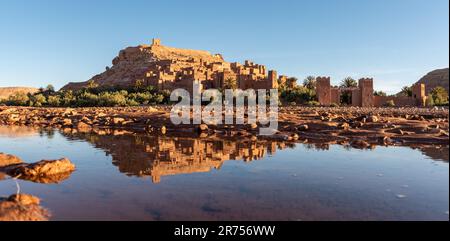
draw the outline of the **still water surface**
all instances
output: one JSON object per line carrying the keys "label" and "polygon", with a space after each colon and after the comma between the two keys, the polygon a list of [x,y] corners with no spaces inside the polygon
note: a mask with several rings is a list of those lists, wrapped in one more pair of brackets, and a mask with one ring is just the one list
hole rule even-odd
{"label": "still water surface", "polygon": [[[42,131],[26,128],[0,127],[0,152],[16,155],[26,162],[67,157],[77,166],[77,170],[67,179],[58,184],[40,184],[24,181],[19,181],[22,192],[35,195],[42,199],[42,205],[51,211],[53,220],[306,220],[449,220],[449,180],[448,147],[440,148],[378,147],[373,150],[358,150],[336,145],[323,145],[319,146],[262,141],[254,142],[158,137],[126,135],[65,134],[58,131]],[[16,183],[12,180],[0,180],[0,196],[8,196],[16,192]]]}

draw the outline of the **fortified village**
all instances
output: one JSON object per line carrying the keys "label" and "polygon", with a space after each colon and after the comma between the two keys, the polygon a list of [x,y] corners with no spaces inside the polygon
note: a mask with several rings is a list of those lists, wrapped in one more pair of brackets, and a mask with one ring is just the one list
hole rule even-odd
{"label": "fortified village", "polygon": [[[254,63],[248,60],[243,64],[236,62],[230,63],[225,61],[221,54],[212,54],[206,51],[182,49],[164,46],[159,39],[153,39],[151,45],[140,45],[136,47],[129,47],[120,51],[118,56],[112,60],[112,67],[107,67],[104,72],[93,77],[86,82],[70,83],[63,87],[63,90],[74,90],[86,87],[91,83],[101,86],[134,86],[138,84],[149,86],[154,86],[161,90],[172,90],[180,88],[188,90],[192,93],[193,83],[198,82],[203,90],[212,88],[221,89],[230,88],[230,85],[240,89],[275,89],[282,85],[292,89],[297,84],[291,81],[287,76],[279,76],[275,70],[267,70],[266,66]],[[319,104],[326,106],[335,103],[339,104],[341,94],[346,93],[351,95],[351,106],[370,107],[376,107],[383,106],[386,102],[391,100],[395,102],[397,106],[425,106],[426,100],[426,88],[424,83],[418,83],[413,86],[413,93],[412,97],[402,96],[374,96],[373,79],[369,78],[360,78],[358,87],[349,88],[335,87],[331,86],[329,77],[318,77],[316,87]]]}

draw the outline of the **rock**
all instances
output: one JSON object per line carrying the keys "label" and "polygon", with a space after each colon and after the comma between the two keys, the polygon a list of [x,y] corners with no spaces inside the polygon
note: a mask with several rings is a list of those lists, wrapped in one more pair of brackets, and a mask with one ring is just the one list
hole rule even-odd
{"label": "rock", "polygon": [[26,194],[17,194],[11,196],[7,198],[0,199],[0,221],[46,221],[50,218],[50,214],[47,210],[40,206],[40,202],[39,198]]}
{"label": "rock", "polygon": [[299,131],[305,131],[309,130],[309,126],[305,124],[306,125],[301,125],[296,129]]}
{"label": "rock", "polygon": [[341,124],[340,123],[339,127],[345,130],[349,129],[350,125],[347,123],[345,122]]}
{"label": "rock", "polygon": [[375,123],[379,121],[379,118],[376,116],[372,115],[370,116],[365,120],[368,122]]}
{"label": "rock", "polygon": [[355,148],[362,149],[368,148],[370,145],[370,144],[363,140],[355,140],[351,142],[351,146]]}
{"label": "rock", "polygon": [[160,130],[161,132],[161,134],[165,135],[167,132],[167,128],[164,126],[162,126]]}
{"label": "rock", "polygon": [[77,127],[78,130],[83,131],[91,130],[92,128],[91,126],[81,121],[79,122],[78,122],[76,127]]}
{"label": "rock", "polygon": [[115,125],[118,125],[125,121],[125,119],[123,118],[118,117],[114,117],[112,120]]}
{"label": "rock", "polygon": [[385,136],[381,139],[381,143],[385,145],[389,145],[393,143],[393,141],[390,137],[386,136]]}
{"label": "rock", "polygon": [[356,121],[352,124],[353,128],[362,128],[364,125],[364,123],[360,121]]}
{"label": "rock", "polygon": [[20,115],[18,114],[12,114],[8,115],[8,122],[12,123],[19,122],[20,120]]}
{"label": "rock", "polygon": [[439,135],[439,136],[448,137],[449,137],[449,132],[447,132],[443,130],[442,130],[440,134]]}
{"label": "rock", "polygon": [[7,154],[1,153],[0,154],[0,168],[12,165],[19,164],[23,163],[23,161],[19,158],[15,156]]}
{"label": "rock", "polygon": [[289,136],[284,134],[277,134],[269,136],[270,139],[281,141],[287,141],[291,139],[293,139]]}
{"label": "rock", "polygon": [[50,177],[73,172],[75,169],[75,165],[71,161],[66,158],[56,160],[43,160],[39,162],[31,164],[21,164],[6,168],[6,173],[11,176],[15,177],[19,177],[28,180],[32,180],[41,177]]}
{"label": "rock", "polygon": [[64,120],[63,118],[62,125],[65,126],[72,126],[72,120],[67,118],[65,118]]}
{"label": "rock", "polygon": [[202,132],[207,131],[209,129],[208,125],[204,124],[200,124],[198,128],[199,131]]}
{"label": "rock", "polygon": [[106,116],[108,115],[102,112],[99,113],[95,114],[96,119],[97,118],[101,118]]}
{"label": "rock", "polygon": [[40,199],[34,196],[26,194],[13,194],[15,195],[11,195],[8,199],[8,201],[14,201],[21,204],[22,205],[32,205],[34,204],[39,205],[40,203]]}
{"label": "rock", "polygon": [[145,127],[145,131],[149,133],[153,133],[155,130],[155,129],[152,125],[148,125]]}

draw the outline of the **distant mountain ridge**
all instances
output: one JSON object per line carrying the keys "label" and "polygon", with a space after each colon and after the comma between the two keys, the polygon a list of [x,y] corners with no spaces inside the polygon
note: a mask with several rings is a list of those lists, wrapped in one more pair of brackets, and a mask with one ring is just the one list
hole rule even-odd
{"label": "distant mountain ridge", "polygon": [[420,79],[417,83],[422,83],[426,85],[426,90],[427,94],[431,92],[436,87],[440,86],[446,89],[447,92],[449,92],[449,68],[446,68],[442,69],[438,69],[430,72]]}
{"label": "distant mountain ridge", "polygon": [[28,87],[0,87],[0,99],[6,99],[10,96],[16,93],[34,93],[38,91],[38,88]]}

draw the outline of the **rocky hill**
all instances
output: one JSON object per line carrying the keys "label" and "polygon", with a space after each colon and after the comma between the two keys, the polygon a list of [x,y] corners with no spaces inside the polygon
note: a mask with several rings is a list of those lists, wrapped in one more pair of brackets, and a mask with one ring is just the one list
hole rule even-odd
{"label": "rocky hill", "polygon": [[432,91],[435,87],[439,86],[444,87],[449,93],[449,68],[444,68],[446,69],[438,69],[431,72],[426,75],[420,79],[417,83],[422,83],[426,85],[426,88],[427,94]]}
{"label": "rocky hill", "polygon": [[129,47],[120,51],[118,56],[112,60],[112,67],[107,67],[104,72],[93,77],[89,81],[78,83],[70,83],[63,87],[64,90],[76,90],[87,86],[90,84],[97,86],[133,86],[137,84],[150,85],[163,89],[187,88],[192,87],[193,81],[201,81],[205,88],[222,88],[226,80],[231,78],[236,80],[239,84],[239,88],[268,88],[277,83],[278,77],[274,71],[267,73],[265,66],[248,61],[244,64],[226,62],[220,54],[212,54],[206,51],[198,50],[192,50],[169,47],[161,45],[160,39],[154,39],[152,45],[140,45],[136,47]]}
{"label": "rocky hill", "polygon": [[27,87],[0,87],[0,99],[6,99],[11,95],[19,92],[20,93],[34,93],[38,91],[38,89],[37,88]]}

